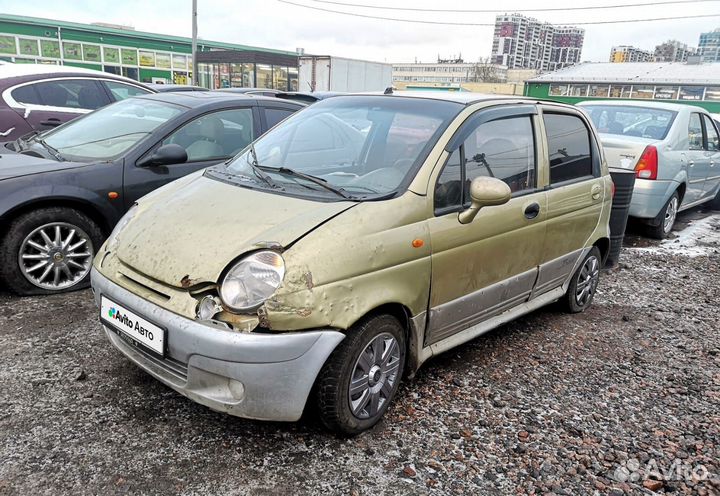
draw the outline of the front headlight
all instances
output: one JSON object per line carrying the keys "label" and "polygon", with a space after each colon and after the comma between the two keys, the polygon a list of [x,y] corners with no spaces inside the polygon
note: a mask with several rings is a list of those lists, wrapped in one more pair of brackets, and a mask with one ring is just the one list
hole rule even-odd
{"label": "front headlight", "polygon": [[123,229],[132,219],[136,215],[137,211],[137,204],[133,204],[133,205],[120,220],[116,225],[107,240],[106,249],[108,251],[113,251],[117,247],[118,241],[118,235]]}
{"label": "front headlight", "polygon": [[244,258],[235,264],[227,273],[220,286],[220,296],[224,304],[232,310],[237,311],[245,311],[254,309],[274,294],[282,283],[285,272],[285,266],[284,261],[280,254],[272,251],[258,251]]}

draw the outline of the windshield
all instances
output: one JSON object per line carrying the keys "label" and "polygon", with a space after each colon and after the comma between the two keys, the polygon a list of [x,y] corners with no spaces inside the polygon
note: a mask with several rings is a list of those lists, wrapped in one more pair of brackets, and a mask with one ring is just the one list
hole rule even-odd
{"label": "windshield", "polygon": [[582,108],[588,112],[599,133],[647,138],[661,140],[665,138],[675,117],[676,112],[668,110],[633,106],[601,105],[583,105]]}
{"label": "windshield", "polygon": [[78,161],[111,160],[123,154],[158,127],[185,111],[182,107],[163,102],[144,99],[130,98],[100,109],[55,130],[42,134],[41,139],[51,147],[64,159]]}
{"label": "windshield", "polygon": [[[251,178],[262,187],[271,185],[292,193],[342,196],[358,199],[380,195],[384,196],[396,191],[424,160],[439,136],[451,120],[464,106],[452,102],[417,98],[403,98],[379,96],[346,96],[324,100],[295,114],[258,139],[254,144],[228,163],[218,167],[218,171],[243,177],[243,184],[247,186],[247,178]],[[257,168],[264,179],[260,181]]]}

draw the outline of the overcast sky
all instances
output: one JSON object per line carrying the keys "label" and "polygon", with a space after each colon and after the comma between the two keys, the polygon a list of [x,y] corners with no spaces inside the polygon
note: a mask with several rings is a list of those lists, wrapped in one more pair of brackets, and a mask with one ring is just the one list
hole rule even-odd
{"label": "overcast sky", "polygon": [[[277,0],[198,0],[199,38],[295,51],[298,46],[304,48],[307,53],[332,55],[389,62],[432,61],[439,56],[449,58],[460,53],[467,62],[491,55],[493,27],[415,24],[354,17],[312,10],[281,3]],[[0,9],[3,13],[82,22],[102,22],[129,25],[138,30],[184,36],[191,36],[191,0],[3,0]],[[611,45],[628,44],[651,50],[659,43],[671,38],[677,39],[692,46],[697,46],[699,33],[720,27],[720,16],[713,18],[587,26],[582,60],[607,61]],[[569,24],[587,21],[648,18],[720,13],[720,1],[588,11],[532,12],[525,13],[544,21]],[[372,5],[389,5],[396,7],[463,9],[487,9],[498,4],[506,4],[513,11],[523,12],[523,8],[577,7],[621,4],[621,0],[575,0],[571,2],[555,0],[510,0],[506,2],[406,0],[336,0],[341,2]],[[309,0],[292,0],[296,3],[379,16],[454,22],[494,23],[494,13],[426,13],[354,8],[320,3]],[[629,3],[640,3],[649,0],[634,0]]]}

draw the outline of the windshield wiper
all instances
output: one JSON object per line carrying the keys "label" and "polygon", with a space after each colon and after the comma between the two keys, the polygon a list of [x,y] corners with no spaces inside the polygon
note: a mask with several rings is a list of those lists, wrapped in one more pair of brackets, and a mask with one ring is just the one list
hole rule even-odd
{"label": "windshield wiper", "polygon": [[255,175],[264,182],[271,188],[276,188],[278,187],[267,174],[263,172],[258,162],[257,155],[254,146],[254,144],[250,144],[250,152],[246,157],[252,157],[252,160],[247,160],[247,162],[252,168]]}
{"label": "windshield wiper", "polygon": [[57,160],[61,162],[65,160],[60,154],[58,150],[46,143],[45,140],[39,138],[35,141],[45,147],[48,152]]}
{"label": "windshield wiper", "polygon": [[347,193],[344,189],[330,185],[327,181],[321,178],[314,176],[302,173],[286,167],[280,167],[256,166],[260,169],[296,177],[301,178],[318,185],[327,190],[332,192],[345,199],[355,199]]}

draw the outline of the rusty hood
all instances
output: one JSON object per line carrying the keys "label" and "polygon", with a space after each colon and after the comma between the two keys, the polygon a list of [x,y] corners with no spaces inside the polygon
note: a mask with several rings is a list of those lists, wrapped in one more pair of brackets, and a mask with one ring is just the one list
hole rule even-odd
{"label": "rusty hood", "polygon": [[270,244],[277,244],[284,248],[325,221],[356,204],[352,202],[323,202],[296,198],[244,188],[202,176],[198,176],[189,181],[185,180],[172,183],[140,200],[137,214],[119,235],[117,255],[122,262],[151,278],[176,287],[187,287],[206,282],[216,282],[227,265],[242,254]]}

